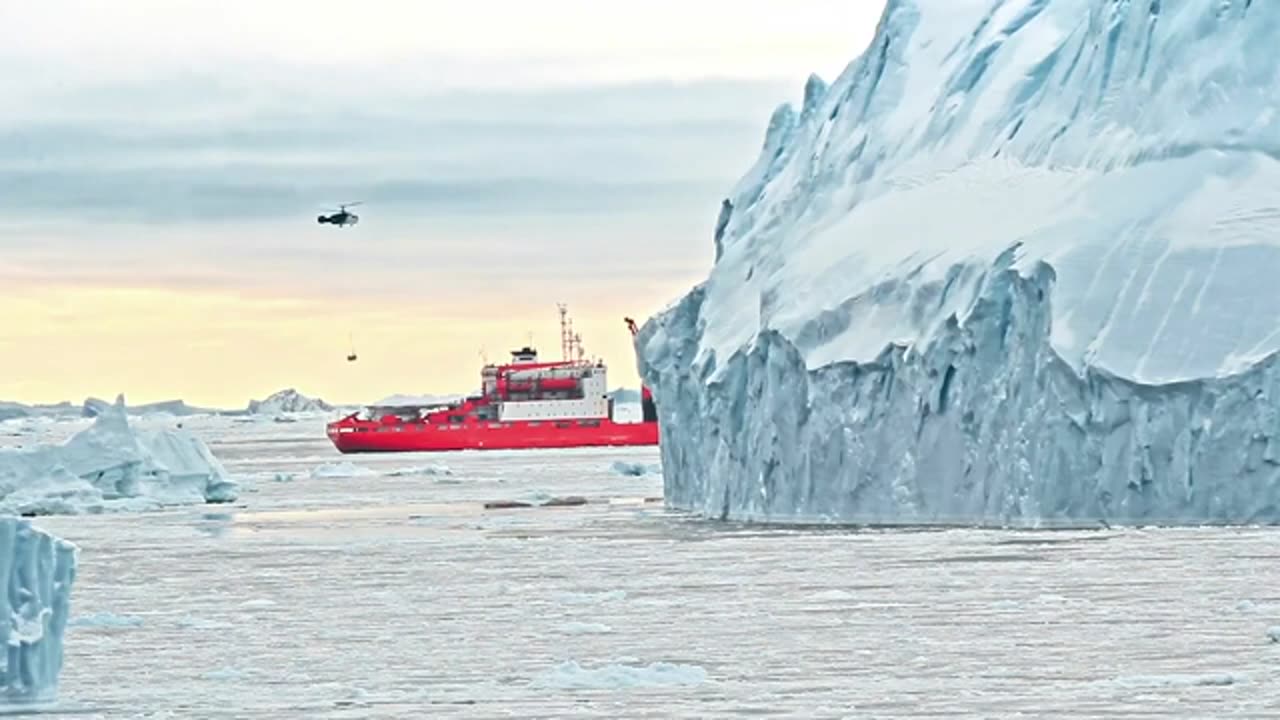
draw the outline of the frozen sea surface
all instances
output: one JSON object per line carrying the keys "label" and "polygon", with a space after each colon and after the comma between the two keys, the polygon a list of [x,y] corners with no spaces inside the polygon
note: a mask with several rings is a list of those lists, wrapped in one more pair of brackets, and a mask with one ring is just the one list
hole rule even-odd
{"label": "frozen sea surface", "polygon": [[[1266,717],[1280,709],[1280,647],[1267,633],[1280,623],[1280,532],[1249,529],[1101,530],[1091,532],[897,531],[748,527],[694,521],[646,500],[661,494],[661,475],[621,475],[614,464],[657,465],[656,449],[340,458],[324,440],[320,420],[285,424],[183,419],[245,484],[236,504],[146,514],[40,518],[39,525],[82,546],[60,691],[62,710],[76,717],[335,718],[1007,717]],[[316,467],[344,459],[373,472],[355,477],[312,477]],[[573,495],[590,501],[576,507],[537,507],[551,497]],[[518,500],[535,507],[486,511],[492,500]],[[40,428],[51,439],[75,429]]]}

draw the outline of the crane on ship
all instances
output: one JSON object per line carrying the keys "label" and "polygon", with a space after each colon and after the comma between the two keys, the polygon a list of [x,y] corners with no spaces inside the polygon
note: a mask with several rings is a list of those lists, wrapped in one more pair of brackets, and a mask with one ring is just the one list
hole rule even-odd
{"label": "crane on ship", "polygon": [[[642,383],[641,387],[643,422],[657,422],[656,406],[649,388]],[[634,319],[630,317],[625,317],[624,321],[628,328],[634,341],[638,335],[638,326]]]}

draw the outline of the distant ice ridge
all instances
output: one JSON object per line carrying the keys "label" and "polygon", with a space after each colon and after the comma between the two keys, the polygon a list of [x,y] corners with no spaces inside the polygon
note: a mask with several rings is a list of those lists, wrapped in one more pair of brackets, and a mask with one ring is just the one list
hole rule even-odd
{"label": "distant ice ridge", "polygon": [[95,513],[110,510],[147,510],[169,505],[228,502],[237,499],[238,486],[202,441],[186,432],[169,430],[139,430],[130,426],[122,398],[118,398],[115,405],[103,407],[91,426],[58,445],[46,445],[22,449],[0,449],[0,513],[28,515]]}
{"label": "distant ice ridge", "polygon": [[28,405],[7,401],[0,401],[0,422],[13,419],[37,417],[67,417],[79,415],[82,409],[68,402],[45,405]]}
{"label": "distant ice ridge", "polygon": [[4,675],[3,703],[46,703],[55,700],[63,658],[63,641],[69,613],[71,589],[76,575],[78,549],[72,544],[33,527],[29,521],[12,517],[0,517],[0,576],[8,590],[0,596],[0,617],[8,618],[8,622],[0,622],[0,641],[7,647]]}
{"label": "distant ice ridge", "polygon": [[716,263],[708,280],[644,327],[637,341],[641,369],[661,412],[665,496],[671,505],[719,518],[806,522],[951,523],[1005,526],[1087,525],[1100,522],[1177,524],[1280,522],[1280,313],[1280,163],[1280,76],[1273,55],[1280,28],[1280,4],[1236,0],[1105,2],[1099,0],[890,0],[873,43],[831,86],[811,77],[798,112],[786,105],[773,114],[760,158],[732,192],[716,226]]}
{"label": "distant ice ridge", "polygon": [[[217,414],[219,410],[189,406],[181,399],[147,404],[126,408],[126,413],[133,415],[143,415],[164,414],[179,417],[207,414]],[[81,409],[81,414],[85,417],[95,417],[111,407],[112,403],[96,398],[90,397],[85,400]],[[45,406],[56,409],[61,406]]]}

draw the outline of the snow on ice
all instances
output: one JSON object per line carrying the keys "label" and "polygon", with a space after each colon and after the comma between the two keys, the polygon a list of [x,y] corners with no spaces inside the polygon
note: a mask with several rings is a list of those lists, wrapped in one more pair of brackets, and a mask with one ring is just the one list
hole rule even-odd
{"label": "snow on ice", "polygon": [[0,579],[4,580],[7,591],[0,595],[0,617],[8,617],[8,623],[0,623],[0,639],[7,648],[4,672],[4,701],[11,703],[45,703],[55,699],[63,658],[63,641],[68,619],[71,589],[76,575],[78,549],[74,545],[35,528],[27,520],[11,517],[0,517]]}
{"label": "snow on ice", "polygon": [[186,432],[170,430],[139,430],[130,426],[122,397],[114,405],[102,408],[91,426],[60,444],[18,449],[0,449],[0,512],[20,515],[71,514],[109,510],[144,510],[169,505],[227,502],[237,499],[238,487],[202,441]]}
{"label": "snow on ice", "polygon": [[1280,522],[1280,316],[1270,310],[1280,304],[1280,154],[1280,89],[1273,54],[1280,27],[1280,4],[1215,0],[1128,3],[1087,0],[890,0],[871,46],[830,85],[811,77],[799,111],[784,105],[771,118],[760,158],[728,196],[716,234],[716,262],[708,279],[645,326],[636,341],[641,368],[660,408],[666,501],[711,517],[805,522],[950,523],[1007,526]]}

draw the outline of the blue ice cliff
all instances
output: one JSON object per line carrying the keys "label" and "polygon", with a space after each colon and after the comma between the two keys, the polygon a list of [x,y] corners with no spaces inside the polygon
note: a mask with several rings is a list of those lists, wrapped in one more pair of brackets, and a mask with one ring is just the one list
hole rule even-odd
{"label": "blue ice cliff", "polygon": [[716,262],[708,280],[645,325],[637,340],[640,368],[659,405],[667,503],[714,518],[775,521],[1016,526],[1127,524],[1274,523],[1280,520],[1280,142],[1280,3],[1231,0],[890,0],[871,46],[828,86],[815,76],[806,86],[802,106],[774,112],[760,158],[731,192],[716,224]]}
{"label": "blue ice cliff", "polygon": [[6,649],[3,692],[0,703],[46,703],[55,699],[63,658],[63,640],[68,618],[71,588],[75,578],[78,549],[74,545],[33,527],[28,520],[6,516],[0,518],[0,580],[4,581],[6,590],[0,599],[0,626],[0,640]]}

